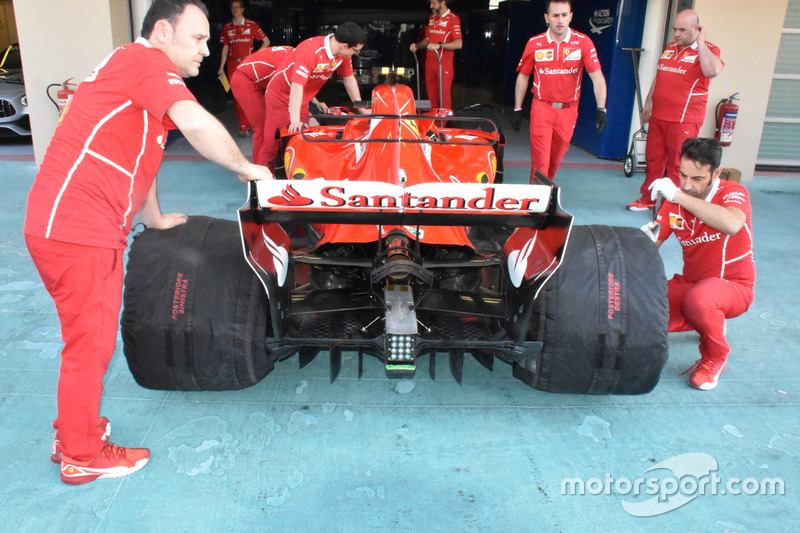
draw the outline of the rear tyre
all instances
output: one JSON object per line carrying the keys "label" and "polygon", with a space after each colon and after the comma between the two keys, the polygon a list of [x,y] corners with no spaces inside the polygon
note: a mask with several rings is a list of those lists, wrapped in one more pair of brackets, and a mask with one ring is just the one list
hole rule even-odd
{"label": "rear tyre", "polygon": [[541,291],[535,303],[528,332],[544,344],[537,360],[514,366],[514,374],[533,387],[550,392],[595,394],[640,394],[649,392],[655,387],[668,355],[667,329],[668,323],[667,285],[662,261],[657,249],[644,233],[635,228],[600,226],[575,226],[572,230],[562,265]]}
{"label": "rear tyre", "polygon": [[124,356],[137,383],[147,388],[171,390],[233,390],[254,385],[273,368],[274,362],[267,354],[265,346],[269,314],[266,294],[258,279],[244,260],[237,222],[197,216],[189,218],[187,223],[165,230],[147,229],[136,237],[130,248],[123,296],[124,308],[121,319]]}

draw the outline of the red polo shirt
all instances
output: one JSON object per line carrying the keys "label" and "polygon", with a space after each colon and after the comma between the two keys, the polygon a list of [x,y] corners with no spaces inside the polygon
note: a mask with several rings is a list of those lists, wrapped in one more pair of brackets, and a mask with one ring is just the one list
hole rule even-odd
{"label": "red polo shirt", "polygon": [[575,30],[569,29],[564,40],[558,44],[550,38],[549,31],[531,38],[525,48],[517,69],[522,75],[534,76],[531,90],[535,98],[546,101],[566,103],[579,100],[582,77],[584,69],[590,73],[601,69],[594,45],[589,37]]}
{"label": "red polo shirt", "polygon": [[126,248],[132,217],[142,205],[160,167],[168,129],[175,127],[166,115],[168,108],[178,100],[195,100],[168,56],[140,38],[136,42],[117,48],[78,87],[68,108],[56,129],[29,195],[24,232],[30,235],[97,247]]}
{"label": "red polo shirt", "polygon": [[[698,46],[696,42],[682,49],[673,41],[664,50],[658,62],[655,87],[652,95],[653,107],[652,118],[674,122],[704,123],[710,78],[705,77],[702,71],[697,50]],[[720,57],[720,49],[711,43],[704,43],[716,56]]]}

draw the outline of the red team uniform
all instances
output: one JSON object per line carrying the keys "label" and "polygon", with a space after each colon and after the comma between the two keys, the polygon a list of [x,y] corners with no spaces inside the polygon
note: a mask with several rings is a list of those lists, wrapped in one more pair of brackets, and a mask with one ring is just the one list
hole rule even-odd
{"label": "red team uniform", "polygon": [[305,120],[308,115],[308,104],[332,75],[337,71],[343,78],[354,74],[351,58],[342,56],[333,56],[330,41],[332,35],[309,38],[300,43],[295,50],[294,60],[274,74],[265,94],[266,115],[264,133],[264,165],[274,172],[275,161],[280,147],[280,140],[275,138],[275,131],[290,125],[290,119],[288,107],[291,85],[297,83],[304,86],[303,97],[300,110],[300,119]]}
{"label": "red team uniform", "polygon": [[746,188],[737,183],[718,179],[705,201],[725,207],[734,207],[742,211],[746,217],[745,225],[734,235],[728,235],[707,225],[677,204],[665,201],[658,213],[656,221],[660,228],[657,240],[664,241],[674,233],[682,248],[684,262],[683,275],[676,274],[668,283],[669,311],[669,331],[697,331],[700,335],[700,351],[702,358],[714,361],[725,361],[730,350],[724,331],[725,319],[739,316],[748,309],[754,298],[753,290],[756,274],[754,265],[750,199]]}
{"label": "red team uniform", "polygon": [[117,48],[81,83],[54,134],[29,195],[24,231],[31,257],[56,305],[64,343],[58,387],[58,414],[55,422],[64,455],[79,461],[95,459],[104,444],[100,437],[104,429],[98,427],[102,379],[115,348],[123,283],[123,253],[133,217],[143,203],[154,182],[162,157],[169,128],[175,128],[166,113],[172,104],[181,100],[195,100],[169,57],[140,37],[136,42]]}
{"label": "red team uniform", "polygon": [[263,165],[266,157],[264,153],[265,91],[275,72],[284,68],[294,57],[294,48],[286,46],[276,46],[260,50],[247,57],[236,69],[230,81],[231,87],[237,103],[242,107],[253,130],[253,163]]}
{"label": "red team uniform", "polygon": [[527,76],[533,74],[530,136],[531,152],[531,180],[537,168],[546,175],[552,181],[570,144],[577,118],[581,85],[584,69],[590,73],[601,69],[594,45],[588,36],[569,28],[564,40],[560,44],[553,41],[547,32],[530,38],[526,46],[516,71]]}
{"label": "red team uniform", "polygon": [[[686,139],[697,137],[705,117],[709,86],[711,78],[706,77],[701,69],[696,42],[682,50],[674,41],[665,48],[658,62],[654,91],[652,95],[652,113],[649,123],[647,138],[646,157],[647,165],[645,179],[640,191],[643,198],[649,199],[650,195],[649,188],[653,181],[665,176],[670,178],[679,187],[680,148]],[[719,48],[707,41],[705,45],[717,56],[721,56]]]}
{"label": "red team uniform", "polygon": [[[425,80],[427,92],[432,108],[452,108],[451,90],[454,73],[454,50],[442,49],[438,51],[428,50],[425,62]],[[442,16],[431,14],[425,29],[425,34],[430,43],[443,44],[462,39],[459,17],[448,9]],[[439,101],[439,62],[436,57],[436,53],[441,53],[442,83],[442,102]]]}
{"label": "red team uniform", "polygon": [[[262,41],[267,37],[256,22],[245,18],[242,24],[236,24],[232,21],[225,24],[220,37],[220,44],[229,46],[229,50],[226,65],[226,72],[228,79],[232,79],[236,67],[253,52],[254,41]],[[246,131],[249,126],[247,117],[240,103],[234,97],[235,107],[239,121],[239,131]]]}

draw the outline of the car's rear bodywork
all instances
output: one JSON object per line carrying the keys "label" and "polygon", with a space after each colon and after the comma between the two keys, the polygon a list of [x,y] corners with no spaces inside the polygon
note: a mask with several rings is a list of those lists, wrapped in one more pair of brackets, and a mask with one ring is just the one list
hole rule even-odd
{"label": "car's rear bodywork", "polygon": [[330,352],[332,379],[338,371],[342,349],[380,357],[389,374],[412,375],[421,356],[428,355],[432,373],[436,353],[447,353],[454,376],[460,381],[463,356],[468,352],[490,369],[495,357],[513,365],[517,376],[530,382],[543,348],[534,308],[537,292],[559,268],[570,234],[573,218],[559,206],[559,188],[543,177],[533,184],[497,184],[498,161],[502,153],[502,137],[494,124],[470,118],[444,118],[440,112],[418,115],[410,88],[388,83],[374,89],[370,115],[348,115],[340,125],[308,127],[285,142],[284,163],[288,180],[251,183],[249,202],[239,212],[245,256],[269,295],[271,319],[267,347],[280,360],[298,352],[302,366],[322,350]]}
{"label": "car's rear bodywork", "polygon": [[436,355],[447,355],[453,376],[461,382],[464,357],[469,354],[490,370],[496,358],[512,365],[513,375],[534,388],[561,393],[644,393],[654,388],[667,355],[667,317],[666,282],[659,254],[652,242],[637,228],[576,225],[559,204],[559,188],[542,177],[533,184],[501,184],[503,138],[495,120],[469,118],[475,109],[449,115],[442,110],[420,111],[408,87],[389,83],[374,88],[369,115],[347,115],[284,137],[284,179],[251,183],[237,224],[227,220],[192,217],[186,223],[167,230],[145,230],[131,245],[126,275],[122,329],[125,355],[136,381],[150,388],[201,390],[241,388],[255,384],[279,362],[296,355],[302,368],[321,352],[329,354],[331,380],[339,374],[344,350],[358,353],[360,376],[365,354],[379,358],[390,376],[410,377],[426,358],[433,377]]}

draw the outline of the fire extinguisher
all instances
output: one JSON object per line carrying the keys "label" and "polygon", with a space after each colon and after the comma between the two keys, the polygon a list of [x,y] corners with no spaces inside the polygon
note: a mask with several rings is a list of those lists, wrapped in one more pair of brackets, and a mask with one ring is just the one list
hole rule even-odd
{"label": "fire extinguisher", "polygon": [[729,146],[732,141],[735,125],[738,115],[739,106],[732,102],[739,99],[735,97],[740,93],[737,92],[719,102],[716,107],[716,125],[715,138],[720,141],[721,146]]}
{"label": "fire extinguisher", "polygon": [[[48,97],[56,106],[60,114],[62,114],[68,105],[75,91],[76,84],[70,83],[73,78],[71,78],[59,84],[60,83],[49,84],[46,90]],[[52,97],[50,91],[52,87],[61,87],[58,91],[56,101]]]}

